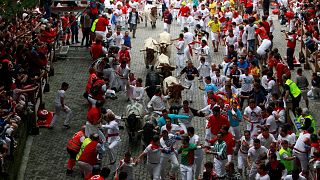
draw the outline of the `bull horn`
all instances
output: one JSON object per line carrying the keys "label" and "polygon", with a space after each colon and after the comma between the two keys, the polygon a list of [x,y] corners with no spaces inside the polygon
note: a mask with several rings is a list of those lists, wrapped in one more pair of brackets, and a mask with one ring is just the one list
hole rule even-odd
{"label": "bull horn", "polygon": [[159,45],[159,43],[155,43],[152,39],[152,43],[155,45]]}
{"label": "bull horn", "polygon": [[141,133],[145,131],[144,130],[141,130],[137,131],[137,133]]}
{"label": "bull horn", "polygon": [[166,86],[168,89],[169,86],[167,82],[166,81]]}
{"label": "bull horn", "polygon": [[189,87],[185,86],[182,85],[183,88],[186,89],[190,89],[191,88],[191,84]]}
{"label": "bull horn", "polygon": [[140,52],[145,51],[147,50],[145,49],[141,49]]}

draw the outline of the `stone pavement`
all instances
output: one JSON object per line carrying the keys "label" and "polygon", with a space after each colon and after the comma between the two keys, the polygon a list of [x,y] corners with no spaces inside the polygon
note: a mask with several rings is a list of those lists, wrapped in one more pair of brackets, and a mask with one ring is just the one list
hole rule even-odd
{"label": "stone pavement", "polygon": [[[35,179],[44,180],[48,179],[52,180],[71,179],[82,179],[77,166],[75,169],[74,175],[71,177],[65,175],[68,156],[66,149],[67,140],[85,123],[86,119],[87,105],[86,100],[82,97],[88,76],[88,68],[91,63],[89,53],[86,48],[70,48],[68,58],[54,63],[55,71],[55,76],[50,78],[50,92],[46,93],[44,97],[44,102],[46,102],[46,108],[50,110],[54,110],[53,101],[56,93],[63,81],[67,82],[71,85],[66,94],[66,104],[73,110],[73,116],[71,124],[71,129],[67,130],[62,127],[62,119],[58,122],[53,130],[41,129],[39,136],[29,137],[33,139],[30,149],[30,153],[27,159],[26,169],[24,174],[20,179],[30,180]],[[137,39],[132,39],[133,47],[131,52],[132,56],[131,66],[132,71],[137,77],[141,77],[144,81],[147,71],[144,64],[143,55],[139,50],[143,48],[144,40],[149,37],[157,38],[158,34],[162,31],[163,27],[162,22],[158,20],[156,29],[152,30],[149,24],[147,28],[144,27],[144,23],[139,24],[137,32]],[[116,149],[117,156],[117,160],[123,157],[125,151],[131,151],[134,157],[138,155],[142,150],[141,145],[129,145],[125,129],[121,134],[122,141]],[[124,95],[120,93],[118,100],[106,102],[106,107],[112,109],[117,115],[121,115],[125,113],[125,108],[127,103]],[[278,30],[281,28],[276,20],[276,30],[274,41],[274,47],[278,47],[283,57],[286,51],[286,43],[283,36]],[[203,108],[203,99],[202,92],[199,92],[198,87],[200,84],[197,80],[195,87],[195,92],[192,107],[198,109]],[[146,170],[145,164],[140,164],[135,167],[134,173],[137,180],[149,179]],[[205,123],[204,119],[194,118],[193,123],[197,133],[204,139],[204,129]],[[219,52],[213,55],[213,62],[219,64],[223,59],[224,47],[220,46]],[[180,30],[175,21],[171,29],[173,37],[177,37]],[[311,101],[311,106],[314,113],[316,108],[319,102]],[[204,161],[212,159],[212,155],[207,155]],[[172,57],[175,58],[175,48],[173,47]],[[310,72],[307,70],[306,74],[310,77]],[[194,61],[197,68],[198,62]],[[107,164],[106,159],[102,163]],[[318,112],[316,117],[318,118],[319,114]],[[174,62],[173,58],[170,62]]]}

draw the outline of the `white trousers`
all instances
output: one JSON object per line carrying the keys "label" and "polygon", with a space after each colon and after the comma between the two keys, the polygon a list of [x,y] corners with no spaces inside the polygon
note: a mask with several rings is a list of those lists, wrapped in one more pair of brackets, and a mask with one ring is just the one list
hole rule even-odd
{"label": "white trousers", "polygon": [[192,61],[192,57],[190,51],[189,52],[189,47],[187,44],[184,50],[184,52],[186,60],[191,61]]}
{"label": "white trousers", "polygon": [[108,154],[109,160],[110,165],[111,163],[110,168],[111,172],[115,172],[116,168],[116,162],[115,164],[116,158],[114,154],[114,149],[120,142],[120,140],[112,140],[114,141],[109,141],[107,146],[106,144],[106,153]]}
{"label": "white trousers", "polygon": [[201,149],[197,149],[196,152],[194,163],[194,175],[195,179],[198,179],[201,172],[202,163],[203,159],[203,150]]}
{"label": "white trousers", "polygon": [[307,171],[308,169],[308,163],[309,165],[308,157],[306,153],[302,153],[298,152],[295,150],[293,150],[293,155],[297,157],[298,158],[300,162],[301,168],[303,171]]}
{"label": "white trousers", "polygon": [[188,166],[180,164],[181,179],[184,180],[193,180],[193,166]]}
{"label": "white trousers", "polygon": [[176,70],[177,74],[177,77],[179,75],[182,70],[185,66],[184,58],[184,54],[177,54],[176,64],[177,68]]}
{"label": "white trousers", "polygon": [[241,137],[240,130],[240,126],[235,126],[237,127],[231,127],[230,130],[232,134],[235,138],[235,140],[239,140]]}
{"label": "white trousers", "polygon": [[242,169],[241,170],[245,168],[246,166],[247,168],[247,159],[248,155],[243,153],[239,150],[238,153],[238,159],[237,157],[238,161],[238,169]]}
{"label": "white trousers", "polygon": [[72,115],[72,111],[71,110],[68,106],[64,106],[65,108],[65,112],[62,108],[62,106],[55,106],[55,113],[52,121],[50,125],[50,127],[53,127],[55,123],[59,120],[61,112],[62,111],[66,113],[66,117],[64,123],[64,125],[69,125],[69,122]]}
{"label": "white trousers", "polygon": [[188,93],[187,94],[187,96],[186,96],[189,101],[192,101],[194,93],[194,80],[191,80],[185,79],[186,86],[189,87],[190,87],[190,89],[184,92]]}
{"label": "white trousers", "polygon": [[152,178],[150,179],[156,180],[160,180],[160,177],[161,167],[160,163],[156,164],[154,164],[148,163],[147,165],[147,169],[149,173]]}
{"label": "white trousers", "polygon": [[218,176],[218,177],[222,177],[224,176],[226,172],[225,171],[225,166],[227,162],[227,159],[223,160],[219,160],[215,158],[214,159],[214,164],[216,172]]}
{"label": "white trousers", "polygon": [[166,178],[167,171],[166,173],[166,168],[164,168],[169,166],[169,161],[171,164],[171,170],[169,170],[173,173],[176,173],[179,169],[179,163],[175,154],[173,153],[169,154],[161,153],[160,163],[161,169],[161,174],[162,180],[165,176]]}
{"label": "white trousers", "polygon": [[164,31],[168,32],[169,33],[170,33],[171,25],[171,24],[164,23]]}

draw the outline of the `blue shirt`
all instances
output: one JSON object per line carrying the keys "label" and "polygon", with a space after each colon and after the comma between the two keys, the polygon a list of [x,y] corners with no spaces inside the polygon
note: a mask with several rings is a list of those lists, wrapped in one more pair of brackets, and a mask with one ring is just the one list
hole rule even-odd
{"label": "blue shirt", "polygon": [[242,64],[239,62],[237,62],[238,68],[245,69],[249,68],[249,65],[247,61],[245,60]]}
{"label": "blue shirt", "polygon": [[[168,117],[173,121],[170,123],[174,123],[174,120],[179,119],[186,119],[190,118],[189,116],[185,115],[184,115],[168,114]],[[166,121],[164,117],[163,116],[161,117],[157,120],[157,123],[160,128],[166,124]]]}
{"label": "blue shirt", "polygon": [[128,47],[131,47],[131,39],[128,35],[128,37],[124,36],[123,38],[124,42],[124,45]]}
{"label": "blue shirt", "polygon": [[215,84],[209,83],[211,84],[206,84],[204,88],[204,90],[207,94],[209,91],[217,92],[218,90],[218,89]]}
{"label": "blue shirt", "polygon": [[234,119],[232,115],[232,111],[230,110],[228,110],[228,117],[230,124],[231,127],[235,127],[239,126],[239,122],[242,121],[242,115],[240,110],[238,109],[235,110],[236,116],[239,118],[235,119]]}

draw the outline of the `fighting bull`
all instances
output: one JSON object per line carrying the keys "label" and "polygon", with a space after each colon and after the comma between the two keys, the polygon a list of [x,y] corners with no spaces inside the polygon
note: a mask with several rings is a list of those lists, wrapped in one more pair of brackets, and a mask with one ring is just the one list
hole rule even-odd
{"label": "fighting bull", "polygon": [[157,126],[157,121],[156,121],[159,117],[159,115],[154,113],[150,114],[148,114],[144,116],[144,121],[145,123],[142,129],[142,130],[138,131],[142,133],[142,137],[143,149],[148,145],[149,145],[151,141],[153,136],[160,133],[154,128]]}
{"label": "fighting bull", "polygon": [[128,132],[129,138],[129,142],[140,142],[141,138],[141,133],[138,132],[143,128],[143,127],[145,124],[144,118],[143,118],[145,113],[143,109],[143,105],[137,102],[134,102],[128,105],[127,106],[126,111],[126,115],[123,117],[121,117],[125,120],[125,124]]}
{"label": "fighting bull", "polygon": [[149,20],[151,24],[152,29],[155,29],[156,28],[157,12],[157,7],[153,5],[147,4],[145,7],[144,11],[145,19],[145,27],[147,27],[147,21]]}
{"label": "fighting bull", "polygon": [[163,82],[163,91],[164,95],[166,95],[170,94],[170,98],[168,101],[168,103],[169,107],[174,106],[180,106],[181,104],[182,95],[182,91],[185,89],[190,89],[190,87],[182,86],[180,82],[176,77],[170,76],[166,78],[165,78]]}
{"label": "fighting bull", "polygon": [[159,53],[158,48],[155,44],[158,44],[157,41],[152,38],[149,38],[145,40],[144,44],[144,48],[145,49],[139,50],[144,52],[144,59],[147,70],[149,67],[149,65],[154,66],[156,61],[156,58],[158,51]]}
{"label": "fighting bull", "polygon": [[164,54],[170,58],[171,56],[171,46],[169,45],[172,45],[171,39],[171,35],[167,32],[163,32],[159,34],[159,39],[157,44],[154,44],[159,47],[160,53]]}
{"label": "fighting bull", "polygon": [[156,66],[157,71],[160,75],[162,81],[166,78],[170,76],[172,76],[172,71],[175,70],[175,67],[170,65],[169,57],[164,54],[160,54],[162,55],[159,55],[155,64]]}
{"label": "fighting bull", "polygon": [[149,98],[151,99],[152,97],[155,93],[155,91],[157,87],[161,87],[161,79],[159,73],[156,72],[152,70],[148,72],[146,76],[145,87],[146,85],[146,92]]}

